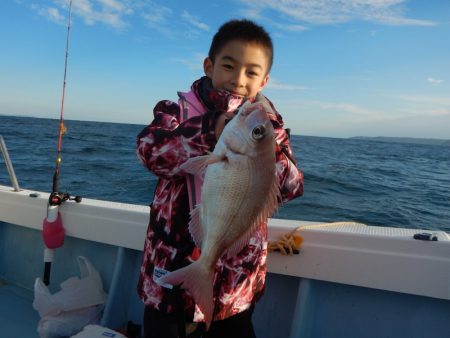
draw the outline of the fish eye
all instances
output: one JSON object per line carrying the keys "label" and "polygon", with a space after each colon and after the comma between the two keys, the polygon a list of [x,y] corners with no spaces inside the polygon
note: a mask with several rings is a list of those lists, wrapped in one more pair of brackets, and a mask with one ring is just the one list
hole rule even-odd
{"label": "fish eye", "polygon": [[258,125],[260,126],[256,126],[252,131],[252,138],[255,140],[262,140],[260,139],[264,138],[266,129],[265,128],[263,125]]}

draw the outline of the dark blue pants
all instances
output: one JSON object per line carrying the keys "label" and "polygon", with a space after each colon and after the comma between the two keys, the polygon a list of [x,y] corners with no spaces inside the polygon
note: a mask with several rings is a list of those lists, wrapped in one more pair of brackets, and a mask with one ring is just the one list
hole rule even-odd
{"label": "dark blue pants", "polygon": [[[209,331],[205,334],[205,327],[204,323],[194,324],[185,323],[188,331],[195,328],[195,331],[185,336],[189,338],[256,338],[251,319],[254,308],[254,305],[251,308],[243,312],[228,318],[224,320],[212,322]],[[166,314],[146,306],[144,314],[144,338],[180,338],[183,336],[179,334],[179,326],[180,318],[174,315]]]}

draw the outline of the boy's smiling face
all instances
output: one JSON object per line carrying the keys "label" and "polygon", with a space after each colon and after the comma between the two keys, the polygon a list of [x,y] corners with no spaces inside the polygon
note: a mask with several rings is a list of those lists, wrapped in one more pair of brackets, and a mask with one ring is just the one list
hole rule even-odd
{"label": "boy's smiling face", "polygon": [[234,95],[249,98],[255,97],[258,92],[262,90],[267,83],[269,78],[268,71],[268,58],[263,48],[256,44],[249,43],[238,40],[232,40],[224,46],[216,56],[214,62],[210,58],[206,58],[204,62],[204,73],[212,80],[213,88],[226,90]]}

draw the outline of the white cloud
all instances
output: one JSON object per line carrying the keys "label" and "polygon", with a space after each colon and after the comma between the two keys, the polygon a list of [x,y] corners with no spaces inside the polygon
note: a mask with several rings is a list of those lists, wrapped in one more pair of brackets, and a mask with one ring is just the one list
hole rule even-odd
{"label": "white cloud", "polygon": [[387,109],[379,107],[375,105],[369,107],[351,102],[332,102],[313,100],[300,100],[295,103],[294,106],[305,108],[307,110],[326,113],[331,112],[336,116],[341,116],[347,119],[351,119],[369,121],[377,121],[382,120],[387,121],[397,119],[405,119],[413,117],[434,117],[450,115],[450,98],[445,97],[419,96],[401,96],[396,98],[397,102]]}
{"label": "white cloud", "polygon": [[450,116],[450,108],[437,108],[435,109],[429,110],[427,115],[430,116]]}
{"label": "white cloud", "polygon": [[372,112],[360,106],[354,104],[348,103],[336,103],[318,102],[318,106],[324,109],[342,111],[348,113],[350,113],[360,115],[367,115],[372,114]]}
{"label": "white cloud", "polygon": [[404,105],[402,109],[405,116],[414,116],[427,117],[431,118],[436,117],[450,116],[450,97],[430,96],[403,96],[398,99],[403,101]]}
{"label": "white cloud", "polygon": [[389,25],[397,25],[432,26],[437,24],[434,21],[411,18],[407,17],[404,4],[407,0],[311,0],[307,1],[289,0],[280,1],[278,0],[240,0],[248,8],[247,12],[251,14],[255,17],[263,17],[263,12],[269,10],[277,12],[297,22],[319,25],[342,23],[358,20],[373,22]]}
{"label": "white cloud", "polygon": [[58,8],[52,7],[42,7],[38,5],[33,4],[32,6],[31,4],[31,8],[36,11],[39,15],[44,17],[51,21],[56,23],[61,24],[65,22],[65,17],[59,12]]}
{"label": "white cloud", "polygon": [[140,9],[141,16],[145,19],[147,26],[157,31],[162,34],[167,38],[172,39],[177,35],[177,32],[171,27],[170,22],[171,17],[174,15],[173,11],[171,8],[161,5],[155,4],[147,5],[143,5]]}
{"label": "white cloud", "polygon": [[383,120],[391,117],[392,115],[380,109],[374,108],[369,108],[362,105],[350,102],[333,102],[317,100],[304,100],[302,99],[298,100],[294,99],[288,101],[284,100],[282,104],[285,106],[286,111],[298,110],[300,106],[302,110],[306,111],[314,117],[314,119],[319,119],[319,120],[325,116],[328,118],[338,119],[344,121],[354,120],[355,121],[372,121]]}
{"label": "white cloud", "polygon": [[418,104],[439,106],[443,106],[449,108],[450,108],[450,98],[448,97],[432,96],[401,96],[400,99],[404,101],[413,103]]}
{"label": "white cloud", "polygon": [[358,123],[364,123],[368,125],[371,123],[387,123],[390,121],[406,121],[413,118],[418,119],[431,119],[445,117],[450,117],[450,98],[444,97],[422,96],[401,96],[397,98],[397,103],[388,108],[384,108],[373,106],[369,107],[351,102],[332,102],[309,100],[298,100],[292,107],[302,107],[305,111],[314,112],[317,117],[323,114],[337,121],[352,121]]}
{"label": "white cloud", "polygon": [[123,12],[126,8],[126,6],[122,3],[120,1],[114,0],[98,0],[99,3],[102,4],[105,9],[107,9],[119,12]]}
{"label": "white cloud", "polygon": [[[171,25],[171,21],[174,17],[174,10],[166,6],[147,0],[73,0],[72,5],[72,16],[82,18],[87,25],[93,25],[100,23],[118,29],[126,28],[128,16],[139,14],[145,21],[148,26],[159,31],[168,37],[180,36],[180,32],[174,30]],[[68,0],[52,0],[55,6],[47,8],[41,5],[31,5],[32,9],[42,16],[46,17],[50,20],[61,23],[65,21],[65,17],[68,11]],[[187,30],[183,31],[184,35],[197,36],[199,31],[209,31],[210,27],[195,16],[187,11],[175,14],[191,27]]]}
{"label": "white cloud", "polygon": [[125,22],[124,17],[133,13],[133,10],[128,6],[126,2],[115,0],[77,0],[73,2],[73,10],[75,14],[83,18],[88,25],[93,25],[97,23],[102,23],[117,28],[122,28],[126,25]]}
{"label": "white cloud", "polygon": [[[255,6],[256,7],[254,7],[248,6],[250,7],[243,8],[239,10],[239,13],[244,17],[251,18],[258,21],[262,19],[263,18],[261,15],[261,10]],[[244,1],[241,1],[246,5],[248,4]]]}
{"label": "white cloud", "polygon": [[[430,26],[438,24],[430,20],[407,17],[406,0],[282,0],[239,0],[242,6],[236,10],[248,17],[260,20],[264,19],[280,29],[290,31],[303,31],[308,29],[308,25],[320,25],[342,23],[358,20],[373,22],[389,25],[399,25]],[[84,19],[85,23],[89,25],[100,23],[121,29],[127,25],[127,16],[137,13],[141,14],[153,28],[168,20],[175,10],[150,0],[73,0],[73,14]],[[40,4],[32,6],[38,13],[55,22],[61,21],[66,12],[68,0],[51,0],[55,5],[46,7]],[[177,14],[181,19],[188,23],[194,28],[203,31],[209,31],[210,27],[194,15],[186,11]],[[274,12],[280,14],[273,16]]]}
{"label": "white cloud", "polygon": [[440,85],[443,81],[444,80],[433,78],[434,77],[429,77],[425,80],[429,83],[433,85]]}
{"label": "white cloud", "polygon": [[282,83],[275,79],[271,78],[267,84],[266,88],[269,89],[276,90],[295,91],[300,91],[305,90],[308,88],[304,86],[293,85]]}
{"label": "white cloud", "polygon": [[360,117],[366,120],[375,120],[382,119],[386,117],[386,113],[381,111],[370,108],[365,107],[357,104],[345,102],[344,103],[328,102],[313,102],[316,106],[324,110],[331,110],[337,113],[345,114],[345,115],[349,114],[353,116],[353,118]]}
{"label": "white cloud", "polygon": [[326,136],[346,136],[365,135],[406,136],[427,137],[450,138],[448,127],[450,119],[450,98],[442,97],[409,97],[395,97],[395,104],[386,107],[375,102],[362,104],[350,101],[342,102],[297,99],[283,100],[277,104],[277,108],[282,114],[287,126],[292,127],[292,134]]}
{"label": "white cloud", "polygon": [[304,31],[308,29],[308,28],[303,25],[295,24],[286,24],[274,23],[274,25],[280,29],[287,31],[291,31],[295,32]]}
{"label": "white cloud", "polygon": [[170,58],[169,60],[173,62],[182,64],[188,68],[193,71],[203,71],[203,63],[205,56],[205,55],[201,53],[197,53],[190,58]]}
{"label": "white cloud", "polygon": [[[134,11],[128,0],[121,1],[117,0],[74,0],[72,3],[72,15],[80,17],[89,25],[93,25],[97,23],[102,23],[119,29],[124,27],[126,25],[124,17],[133,13]],[[50,20],[59,23],[65,22],[68,11],[68,0],[53,0],[55,7],[47,7],[36,4],[31,5],[32,10],[36,11],[40,15],[47,17]]]}
{"label": "white cloud", "polygon": [[204,23],[199,20],[199,19],[188,12],[187,11],[183,11],[182,16],[183,19],[196,28],[206,31],[210,31],[210,27]]}
{"label": "white cloud", "polygon": [[173,12],[170,8],[160,5],[154,5],[156,6],[151,6],[145,9],[142,15],[151,25],[158,24],[156,25],[165,24],[168,20]]}

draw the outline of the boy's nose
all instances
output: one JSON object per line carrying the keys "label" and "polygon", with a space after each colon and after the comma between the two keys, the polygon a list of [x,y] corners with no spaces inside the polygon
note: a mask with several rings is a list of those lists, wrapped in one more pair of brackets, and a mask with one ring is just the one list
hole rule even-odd
{"label": "boy's nose", "polygon": [[241,70],[236,70],[236,71],[233,78],[233,84],[237,87],[241,87],[245,85],[245,72]]}

